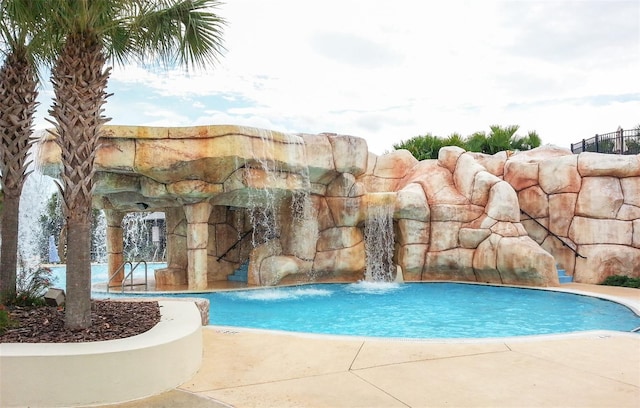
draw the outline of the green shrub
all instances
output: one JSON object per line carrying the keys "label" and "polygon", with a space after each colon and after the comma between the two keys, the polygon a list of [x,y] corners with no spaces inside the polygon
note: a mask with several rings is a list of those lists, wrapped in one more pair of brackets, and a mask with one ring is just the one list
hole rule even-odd
{"label": "green shrub", "polygon": [[40,266],[35,268],[29,268],[22,265],[17,274],[16,285],[16,292],[12,293],[4,294],[2,298],[2,303],[7,306],[36,307],[45,305],[44,294],[53,285],[52,272],[50,268]]}
{"label": "green shrub", "polygon": [[635,288],[640,288],[640,278],[632,278],[627,276],[621,275],[613,275],[606,278],[601,284],[609,286],[617,286]]}

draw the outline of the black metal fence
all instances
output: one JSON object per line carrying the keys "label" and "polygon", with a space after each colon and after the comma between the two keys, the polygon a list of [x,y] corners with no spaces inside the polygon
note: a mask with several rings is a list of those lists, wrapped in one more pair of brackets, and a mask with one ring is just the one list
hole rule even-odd
{"label": "black metal fence", "polygon": [[571,149],[574,154],[585,152],[596,152],[600,153],[630,155],[640,154],[640,127],[628,130],[618,129],[617,131],[600,135],[597,134],[593,137],[571,145]]}

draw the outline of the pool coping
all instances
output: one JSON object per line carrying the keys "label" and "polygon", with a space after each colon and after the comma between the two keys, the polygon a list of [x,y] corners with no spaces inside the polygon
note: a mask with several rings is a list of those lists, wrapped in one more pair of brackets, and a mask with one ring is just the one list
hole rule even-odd
{"label": "pool coping", "polygon": [[199,370],[202,360],[202,328],[200,312],[194,302],[159,300],[161,319],[152,329],[139,335],[117,340],[77,343],[0,343],[0,406],[7,407],[39,406],[60,407],[112,404],[139,399],[171,390],[192,377]]}

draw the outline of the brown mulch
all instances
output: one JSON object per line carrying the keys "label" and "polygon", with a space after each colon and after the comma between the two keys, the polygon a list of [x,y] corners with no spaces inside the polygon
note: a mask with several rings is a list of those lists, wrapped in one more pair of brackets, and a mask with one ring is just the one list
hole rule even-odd
{"label": "brown mulch", "polygon": [[120,339],[137,335],[148,331],[160,321],[160,309],[157,301],[125,301],[93,300],[91,316],[92,324],[88,329],[74,331],[64,328],[64,310],[60,308],[47,306],[41,307],[24,308],[14,307],[8,310],[10,317],[16,324],[0,336],[0,343],[46,343],[91,342],[98,341]]}

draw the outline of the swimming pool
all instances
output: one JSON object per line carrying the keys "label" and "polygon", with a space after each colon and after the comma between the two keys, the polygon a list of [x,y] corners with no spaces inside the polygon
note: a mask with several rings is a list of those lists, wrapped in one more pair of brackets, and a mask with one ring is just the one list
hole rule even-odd
{"label": "swimming pool", "polygon": [[[107,282],[108,278],[108,265],[105,263],[96,263],[91,265],[91,284],[93,285]],[[50,267],[54,281],[53,287],[64,289],[66,289],[66,265],[56,265]],[[154,277],[154,273],[155,269],[166,268],[167,263],[157,262],[149,262],[147,274],[150,279]],[[142,279],[144,276],[144,269],[142,265],[135,270],[134,275],[135,279]],[[128,273],[129,269],[127,266],[126,270]]]}
{"label": "swimming pool", "polygon": [[197,294],[210,300],[210,324],[215,325],[267,329],[322,334],[374,337],[409,338],[483,338],[554,334],[593,330],[631,331],[640,325],[640,318],[628,308],[615,302],[587,296],[542,290],[457,283],[433,283],[382,284],[378,283],[324,284]]}
{"label": "swimming pool", "polygon": [[[285,287],[276,287],[218,292],[161,294],[165,296],[208,298],[210,305],[210,324],[214,325],[350,336],[406,338],[482,338],[556,334],[592,330],[630,331],[640,326],[640,317],[621,304],[589,296],[543,290],[460,283],[435,282],[421,283],[381,283],[360,282],[351,284],[319,284]],[[107,264],[93,264],[92,269],[92,284],[103,283],[107,280]],[[52,268],[57,279],[55,287],[65,288],[64,265]],[[149,276],[153,276],[153,269],[167,267],[164,263],[149,264]],[[97,297],[120,297],[118,293],[96,292]],[[137,295],[158,296],[157,292]]]}

